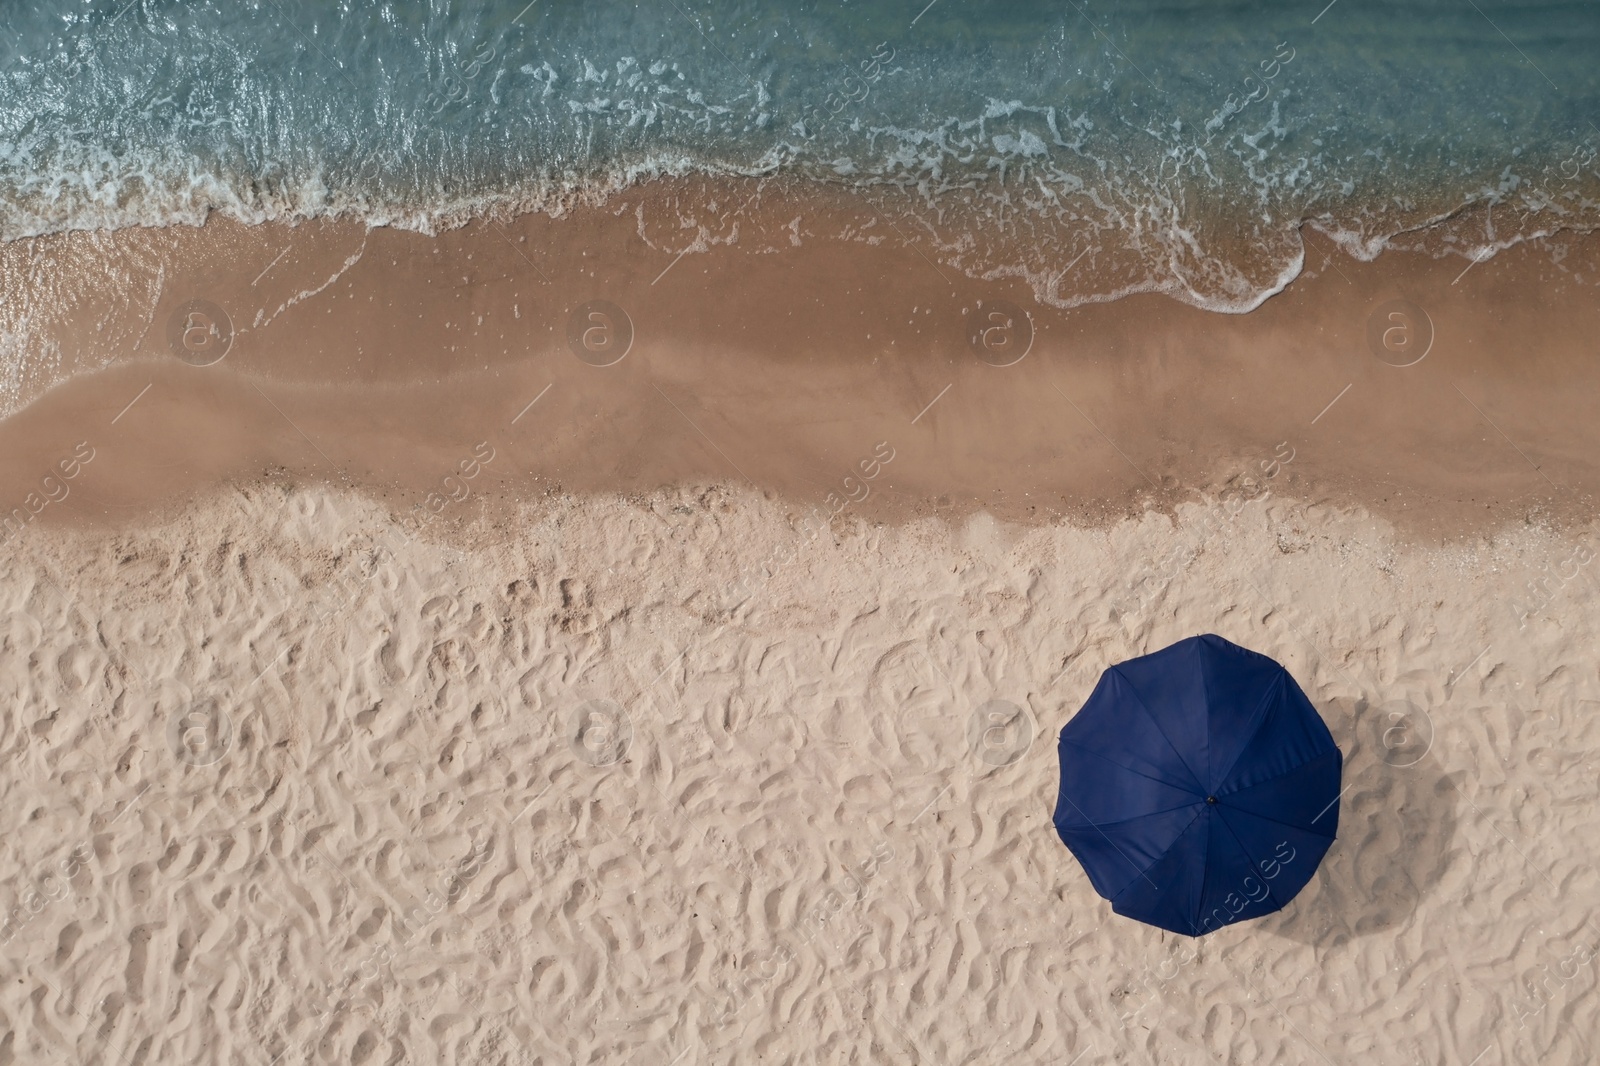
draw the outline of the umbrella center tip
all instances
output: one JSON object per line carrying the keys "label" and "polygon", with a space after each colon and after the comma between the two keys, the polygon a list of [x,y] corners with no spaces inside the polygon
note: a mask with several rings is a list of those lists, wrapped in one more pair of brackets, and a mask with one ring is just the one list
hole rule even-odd
{"label": "umbrella center tip", "polygon": [[1206,803],[1209,804],[1214,805],[1218,802],[1216,796],[1208,796],[1206,799]]}

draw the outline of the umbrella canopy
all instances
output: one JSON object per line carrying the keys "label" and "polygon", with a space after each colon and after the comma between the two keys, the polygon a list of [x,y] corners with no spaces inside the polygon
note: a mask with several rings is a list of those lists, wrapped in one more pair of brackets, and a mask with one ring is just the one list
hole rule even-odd
{"label": "umbrella canopy", "polygon": [[1289,673],[1273,659],[1205,634],[1108,668],[1084,706],[1060,733],[1061,786],[1054,818],[1056,830],[1116,913],[1191,937],[1282,909],[1306,884],[1337,835],[1342,756],[1320,716]]}

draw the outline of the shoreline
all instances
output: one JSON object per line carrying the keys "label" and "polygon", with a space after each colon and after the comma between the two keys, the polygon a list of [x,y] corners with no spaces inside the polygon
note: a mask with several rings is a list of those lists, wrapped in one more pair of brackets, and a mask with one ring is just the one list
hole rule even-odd
{"label": "shoreline", "polygon": [[[1023,284],[956,278],[916,246],[861,244],[848,219],[819,204],[787,222],[772,202],[712,215],[686,188],[665,184],[594,210],[477,224],[436,236],[335,224],[248,227],[218,219],[197,230],[89,235],[33,249],[46,279],[72,266],[140,278],[148,307],[127,292],[69,304],[53,335],[30,338],[71,352],[23,408],[0,422],[0,510],[16,515],[43,499],[38,521],[111,524],[152,516],[226,486],[273,478],[354,486],[396,508],[502,515],[549,492],[632,495],[692,484],[748,485],[792,504],[892,523],[929,515],[1099,525],[1195,499],[1264,491],[1372,513],[1418,539],[1446,540],[1527,522],[1580,526],[1594,514],[1600,439],[1586,400],[1600,385],[1588,339],[1599,334],[1600,236],[1515,248],[1474,266],[1393,251],[1365,264],[1315,237],[1302,276],[1253,313],[1222,316],[1150,294],[1060,312],[1034,302]],[[100,456],[66,498],[43,479],[83,441]]]}

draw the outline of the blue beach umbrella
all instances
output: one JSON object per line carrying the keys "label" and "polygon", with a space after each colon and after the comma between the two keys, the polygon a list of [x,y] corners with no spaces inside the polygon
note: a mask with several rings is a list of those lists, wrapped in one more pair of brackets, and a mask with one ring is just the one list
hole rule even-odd
{"label": "blue beach umbrella", "polygon": [[1060,733],[1061,785],[1053,824],[1114,912],[1173,932],[1193,936],[1280,910],[1305,886],[1336,837],[1343,757],[1318,713],[1289,673],[1273,659],[1205,634],[1106,669],[1085,705]]}

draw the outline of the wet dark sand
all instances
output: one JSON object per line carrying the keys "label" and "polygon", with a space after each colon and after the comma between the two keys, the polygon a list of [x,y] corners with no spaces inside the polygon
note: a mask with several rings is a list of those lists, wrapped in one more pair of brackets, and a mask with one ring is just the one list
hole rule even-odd
{"label": "wet dark sand", "polygon": [[[861,220],[781,197],[710,209],[706,190],[659,184],[557,219],[534,215],[429,235],[340,223],[247,227],[217,219],[202,228],[55,237],[6,248],[8,275],[52,279],[71,311],[44,328],[69,353],[52,375],[62,380],[0,425],[0,501],[20,519],[118,525],[155,515],[225,486],[269,478],[354,484],[404,512],[421,506],[461,518],[498,513],[545,493],[648,492],[667,484],[749,483],[804,510],[841,508],[875,521],[983,510],[1009,520],[1103,522],[1257,479],[1280,495],[1370,510],[1420,539],[1449,538],[1531,521],[1587,521],[1600,475],[1599,240],[1574,238],[1521,247],[1477,265],[1391,253],[1370,264],[1351,261],[1309,228],[1306,273],[1249,315],[1212,314],[1154,294],[1064,312],[1039,305],[1019,282],[975,282],[940,264],[936,249],[894,236],[876,245],[838,237]],[[576,311],[596,299],[623,309],[633,331],[631,347],[577,355],[567,335]],[[194,300],[222,309],[233,327],[221,362],[193,367],[209,345]],[[1410,351],[1374,353],[1368,324],[1412,330]],[[70,482],[44,480],[82,441],[95,451]],[[104,286],[136,277],[148,300],[96,289],[96,264],[108,264]],[[973,321],[1000,309],[988,350],[971,340]],[[1396,299],[1410,318],[1383,318]]]}

